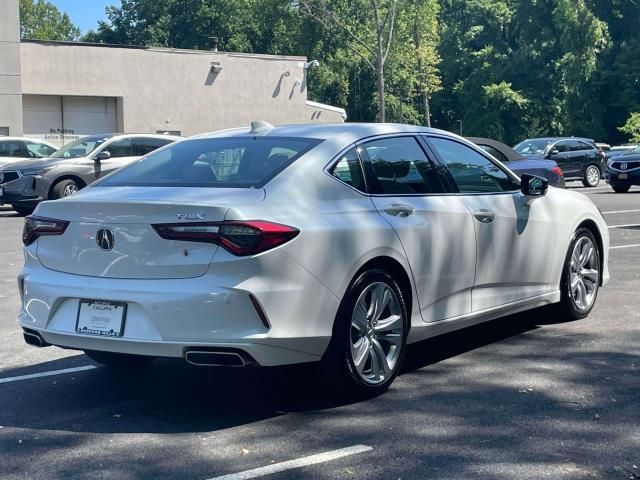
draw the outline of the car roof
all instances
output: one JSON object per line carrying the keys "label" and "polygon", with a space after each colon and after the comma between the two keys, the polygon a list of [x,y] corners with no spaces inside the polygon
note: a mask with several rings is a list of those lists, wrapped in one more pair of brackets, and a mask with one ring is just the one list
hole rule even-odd
{"label": "car roof", "polygon": [[[141,137],[150,138],[167,139],[176,140],[184,138],[179,136],[163,134],[147,133],[112,133],[110,134],[104,134],[104,136],[109,136],[114,139],[131,138],[139,138]],[[92,136],[101,136],[99,135],[89,135]]]}
{"label": "car roof", "polygon": [[45,140],[36,138],[28,137],[5,136],[0,136],[0,141],[30,141],[47,145],[57,149],[60,148],[56,146]]}
{"label": "car roof", "polygon": [[479,137],[465,137],[470,141],[477,145],[486,145],[491,147],[503,154],[509,161],[514,161],[521,160],[525,159],[525,157],[507,145],[499,141],[487,138]]}
{"label": "car roof", "polygon": [[217,138],[221,137],[251,135],[269,137],[303,137],[325,140],[330,140],[339,137],[342,141],[346,137],[350,137],[355,141],[363,138],[386,134],[401,133],[434,133],[445,134],[449,136],[456,136],[449,132],[420,126],[386,123],[318,123],[314,124],[299,124],[275,126],[269,126],[264,131],[252,133],[251,128],[247,127],[222,130],[197,135],[189,138],[196,139]]}
{"label": "car roof", "polygon": [[584,137],[562,136],[560,137],[542,137],[530,138],[522,141],[524,142],[527,141],[539,140],[542,141],[554,142],[562,140],[573,140],[584,141],[588,143],[595,143],[593,139],[591,139]]}

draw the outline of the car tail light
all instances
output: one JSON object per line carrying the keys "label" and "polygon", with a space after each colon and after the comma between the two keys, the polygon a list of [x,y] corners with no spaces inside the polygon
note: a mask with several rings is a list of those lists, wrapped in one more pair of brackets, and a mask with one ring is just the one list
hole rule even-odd
{"label": "car tail light", "polygon": [[152,226],[162,238],[174,240],[202,242],[218,244],[236,256],[245,256],[258,254],[284,244],[299,234],[299,230],[290,226],[264,221],[244,221],[206,222],[172,224],[157,224]]}
{"label": "car tail light", "polygon": [[34,216],[29,216],[25,218],[22,239],[24,245],[30,245],[38,238],[42,236],[61,235],[64,233],[69,223],[68,221],[59,220]]}
{"label": "car tail light", "polygon": [[564,175],[562,169],[558,166],[556,166],[551,168],[551,171],[557,174],[558,175],[563,177]]}

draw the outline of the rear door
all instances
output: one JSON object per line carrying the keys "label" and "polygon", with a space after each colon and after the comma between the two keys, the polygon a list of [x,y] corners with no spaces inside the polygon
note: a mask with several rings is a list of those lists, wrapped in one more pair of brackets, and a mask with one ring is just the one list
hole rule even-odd
{"label": "rear door", "polygon": [[459,192],[455,198],[464,203],[473,219],[477,249],[474,287],[472,294],[472,310],[476,312],[496,307],[547,293],[550,273],[550,258],[554,258],[554,236],[551,209],[546,198],[528,199],[520,192],[518,183],[487,156],[465,144],[454,139],[430,135],[428,140],[442,162],[447,168]]}
{"label": "rear door", "polygon": [[359,149],[365,163],[368,183],[374,205],[382,217],[391,224],[399,237],[411,267],[418,294],[418,301],[423,319],[428,323],[471,313],[471,290],[473,285],[476,253],[473,220],[463,202],[456,196],[447,195],[438,171],[428,157],[420,141],[414,136],[386,136],[359,144]]}
{"label": "rear door", "polygon": [[571,145],[571,140],[561,140],[551,147],[549,151],[549,159],[556,161],[567,177],[572,177],[581,176],[580,162],[577,158],[576,152],[572,152]]}

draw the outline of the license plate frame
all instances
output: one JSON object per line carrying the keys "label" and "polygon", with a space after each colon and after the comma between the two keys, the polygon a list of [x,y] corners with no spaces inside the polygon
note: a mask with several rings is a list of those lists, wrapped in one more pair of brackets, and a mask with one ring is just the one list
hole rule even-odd
{"label": "license plate frame", "polygon": [[[111,338],[123,337],[128,304],[124,302],[90,299],[80,299],[78,303],[78,310],[76,320],[75,330],[77,334]],[[90,314],[103,312],[100,316]]]}
{"label": "license plate frame", "polygon": [[618,174],[618,179],[621,180],[627,180],[628,178],[628,174],[626,173],[620,173],[622,174]]}

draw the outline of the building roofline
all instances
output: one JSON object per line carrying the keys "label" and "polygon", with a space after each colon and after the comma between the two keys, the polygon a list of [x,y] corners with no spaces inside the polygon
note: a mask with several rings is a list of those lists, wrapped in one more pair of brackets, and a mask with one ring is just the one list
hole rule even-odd
{"label": "building roofline", "polygon": [[184,49],[171,48],[121,44],[100,43],[48,40],[22,39],[20,43],[25,43],[56,46],[77,46],[103,48],[141,50],[166,53],[183,54],[219,55],[224,56],[252,58],[258,58],[268,60],[288,60],[293,61],[306,62],[307,58],[302,56],[276,55],[239,52],[229,52],[206,50]]}

